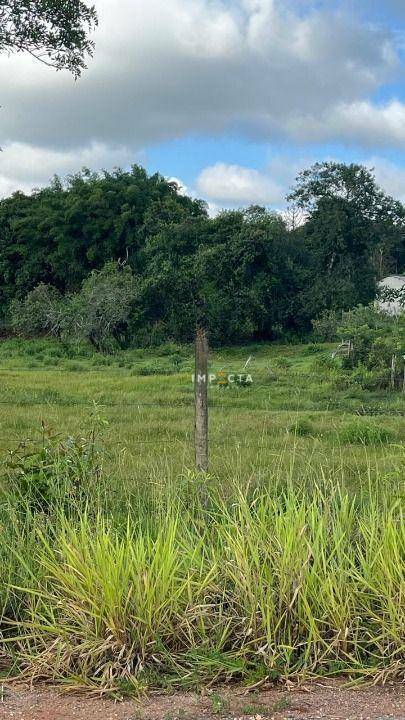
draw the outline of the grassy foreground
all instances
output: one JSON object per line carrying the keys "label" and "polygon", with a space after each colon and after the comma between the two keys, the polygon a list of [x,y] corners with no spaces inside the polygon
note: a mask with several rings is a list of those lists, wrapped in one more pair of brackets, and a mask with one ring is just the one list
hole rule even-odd
{"label": "grassy foreground", "polygon": [[[210,388],[212,459],[209,476],[197,476],[192,469],[192,358],[190,348],[165,347],[153,354],[137,350],[106,359],[80,348],[74,353],[46,341],[27,343],[12,341],[0,346],[0,375],[3,385],[0,422],[4,460],[0,504],[0,585],[2,645],[6,663],[34,677],[111,693],[140,692],[154,687],[195,686],[231,678],[252,686],[265,680],[315,674],[381,679],[405,674],[405,526],[403,512],[405,467],[403,397],[337,384],[338,376],[328,362],[330,348],[261,346],[212,353],[211,370],[240,371],[251,354],[252,387]],[[48,438],[36,439],[41,421],[54,430]],[[93,399],[99,404],[90,422],[88,418]],[[100,439],[94,434],[96,426],[103,428]]]}
{"label": "grassy foreground", "polygon": [[399,677],[404,670],[405,606],[404,564],[405,552],[405,524],[400,502],[392,498],[384,501],[372,491],[363,499],[329,488],[302,489],[289,485],[247,496],[235,490],[234,503],[225,503],[217,494],[205,495],[203,504],[168,497],[167,505],[145,513],[129,515],[127,525],[118,527],[112,519],[84,514],[75,520],[59,515],[47,521],[36,517],[26,537],[16,543],[12,570],[23,584],[11,583],[7,605],[7,616],[15,614],[10,629],[9,649],[31,676],[111,692],[140,692],[152,687],[197,686],[217,680],[238,679],[251,686],[263,680],[313,673],[378,678]]}

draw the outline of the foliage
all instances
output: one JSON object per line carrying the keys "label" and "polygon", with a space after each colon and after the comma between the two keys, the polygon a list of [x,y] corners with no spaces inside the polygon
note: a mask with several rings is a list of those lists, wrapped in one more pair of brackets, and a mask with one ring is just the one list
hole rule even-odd
{"label": "foliage", "polygon": [[[204,218],[190,218],[162,229],[158,235],[148,239],[141,254],[142,264],[148,268],[142,277],[139,298],[139,313],[134,324],[134,331],[137,335],[146,327],[151,329],[162,321],[164,336],[192,340],[198,313],[203,314],[213,342],[241,342],[257,333],[262,337],[271,337],[273,325],[290,313],[289,304],[293,295],[294,278],[290,277],[285,263],[286,233],[283,220],[261,208],[252,208],[247,211],[235,211],[221,214],[209,222]],[[280,293],[281,275],[284,279],[284,294]],[[202,307],[198,304],[202,297]]]}
{"label": "foliage", "polygon": [[35,562],[26,581],[26,608],[18,623],[18,651],[24,655],[27,671],[35,678],[64,681],[64,685],[120,694],[123,689],[136,694],[159,683],[196,687],[208,682],[236,679],[249,682],[253,676],[273,679],[318,674],[387,679],[399,675],[403,666],[405,614],[403,601],[405,526],[401,505],[388,497],[382,503],[372,489],[367,497],[351,497],[332,486],[316,484],[311,492],[295,487],[271,487],[251,498],[240,495],[230,504],[209,493],[209,511],[187,498],[172,500],[169,510],[161,506],[157,524],[146,507],[134,522],[131,516],[118,528],[105,518],[82,517],[79,524],[63,518],[53,527],[37,528]]}
{"label": "foliage", "polygon": [[[405,266],[405,247],[403,227],[403,206],[385,195],[376,185],[373,175],[363,167],[325,164],[315,166],[299,177],[293,195],[296,204],[304,206],[305,224],[290,223],[261,207],[225,212],[209,219],[204,204],[180,194],[176,185],[135,165],[129,173],[121,170],[99,174],[85,170],[63,183],[56,177],[50,186],[26,196],[19,192],[0,202],[0,310],[7,321],[12,300],[23,300],[40,282],[52,286],[68,297],[74,294],[78,307],[71,310],[80,320],[83,306],[76,293],[93,297],[89,285],[95,286],[97,274],[91,275],[113,261],[127,264],[136,278],[136,292],[124,325],[112,333],[117,344],[126,343],[129,337],[135,345],[156,345],[169,340],[187,342],[193,339],[196,321],[207,324],[212,344],[274,339],[289,341],[309,335],[313,320],[320,339],[333,338],[335,316],[359,304],[366,305],[376,297],[377,279],[387,271]],[[94,327],[95,318],[88,315],[77,324],[72,317],[73,336],[95,338],[86,320]],[[83,283],[90,275],[89,283],[85,291]]]}
{"label": "foliage", "polygon": [[129,173],[120,170],[98,174],[85,170],[68,178],[65,184],[55,177],[49,187],[36,191],[29,196],[19,193],[0,201],[0,274],[3,281],[0,285],[0,309],[4,315],[12,298],[22,299],[40,282],[52,285],[65,294],[77,292],[92,270],[101,268],[108,262],[128,259],[128,264],[136,273],[140,263],[139,252],[147,236],[166,224],[177,223],[184,217],[205,215],[203,204],[178,194],[177,186],[157,174],[150,176],[140,167],[134,165]]}
{"label": "foliage", "polygon": [[87,35],[97,23],[97,16],[94,6],[90,6],[82,0],[70,0],[66,3],[59,0],[3,0],[0,4],[0,52],[27,52],[41,61],[59,69],[68,69],[77,77],[85,67],[85,56],[93,53],[93,43]]}
{"label": "foliage", "polygon": [[334,310],[323,310],[321,314],[317,318],[312,321],[313,331],[315,339],[320,342],[331,342],[337,339],[338,335],[338,328],[341,323],[342,316],[342,312]]}
{"label": "foliage", "polygon": [[384,443],[392,442],[395,438],[388,428],[369,422],[366,423],[352,420],[344,425],[340,430],[338,434],[339,440],[343,443],[353,443],[372,446]]}
{"label": "foliage", "polygon": [[356,372],[352,375],[354,380],[359,380],[364,387],[388,387],[392,383],[398,387],[402,385],[404,377],[405,343],[405,316],[401,315],[396,318],[381,312],[375,305],[365,307],[361,306],[343,314],[341,327],[339,329],[339,333],[346,338],[352,340],[354,349],[352,355],[344,360],[345,368],[355,368]]}
{"label": "foliage", "polygon": [[101,422],[96,411],[91,417],[91,423],[85,433],[65,438],[59,433],[55,433],[43,425],[40,439],[28,439],[20,443],[17,448],[9,451],[3,463],[2,470],[3,479],[7,494],[15,497],[17,506],[23,514],[30,513],[50,513],[56,509],[61,509],[68,514],[83,510],[83,503],[90,493],[96,491],[101,471],[101,450],[99,434]]}
{"label": "foliage", "polygon": [[300,173],[297,179],[296,185],[288,198],[311,213],[316,209],[321,201],[325,199],[341,199],[352,204],[356,207],[363,217],[371,220],[390,219],[399,224],[404,221],[404,209],[400,202],[386,195],[377,185],[373,173],[363,166],[355,164],[347,164],[330,161],[316,164]]}
{"label": "foliage", "polygon": [[123,342],[128,320],[136,295],[136,282],[130,267],[112,262],[105,265],[100,271],[94,270],[83,282],[80,292],[71,296],[68,300],[63,330],[65,335],[76,340],[86,339],[99,350],[105,351],[112,348],[114,341],[119,344]]}
{"label": "foliage", "polygon": [[124,343],[129,316],[134,304],[137,290],[134,276],[130,267],[112,262],[107,264],[99,271],[95,270],[83,281],[81,289],[78,293],[62,296],[56,288],[40,283],[22,300],[13,300],[10,307],[11,326],[15,332],[26,337],[45,334],[53,335],[77,342],[87,340],[96,348],[102,351],[111,350]]}
{"label": "foliage", "polygon": [[21,300],[16,299],[11,302],[10,312],[11,326],[15,332],[26,337],[47,334],[58,336],[63,325],[63,310],[64,304],[61,296],[58,290],[52,286],[40,283]]}
{"label": "foliage", "polygon": [[367,304],[375,298],[377,290],[376,280],[391,272],[398,272],[405,264],[405,250],[404,235],[405,211],[402,204],[387,195],[377,186],[373,173],[360,165],[327,162],[316,164],[298,176],[296,185],[289,198],[306,211],[308,221],[296,231],[301,239],[304,254],[303,277],[306,286],[301,293],[301,306],[316,319],[323,310],[346,310],[359,304]]}

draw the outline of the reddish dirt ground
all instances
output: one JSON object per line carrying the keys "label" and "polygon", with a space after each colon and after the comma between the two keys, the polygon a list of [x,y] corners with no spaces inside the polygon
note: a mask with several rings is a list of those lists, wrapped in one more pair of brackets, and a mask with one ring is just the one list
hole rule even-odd
{"label": "reddish dirt ground", "polygon": [[326,684],[314,683],[288,690],[276,689],[246,694],[241,688],[221,689],[202,695],[191,694],[155,695],[141,702],[130,700],[119,702],[86,696],[68,695],[46,688],[32,690],[20,685],[5,685],[0,692],[0,720],[219,720],[264,720],[272,718],[276,720],[315,720],[322,717],[331,720],[405,720],[405,684],[388,685],[381,687],[344,688],[340,682]]}

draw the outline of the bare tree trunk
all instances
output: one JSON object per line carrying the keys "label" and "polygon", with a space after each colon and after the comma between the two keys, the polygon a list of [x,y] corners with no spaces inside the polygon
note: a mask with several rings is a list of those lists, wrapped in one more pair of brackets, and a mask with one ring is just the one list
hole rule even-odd
{"label": "bare tree trunk", "polygon": [[195,458],[197,471],[206,472],[208,468],[208,344],[206,331],[203,327],[199,326],[197,328],[195,350]]}

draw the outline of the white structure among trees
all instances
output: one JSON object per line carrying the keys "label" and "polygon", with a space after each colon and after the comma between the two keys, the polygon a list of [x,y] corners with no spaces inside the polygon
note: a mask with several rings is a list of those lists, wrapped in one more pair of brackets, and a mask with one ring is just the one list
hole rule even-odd
{"label": "white structure among trees", "polygon": [[405,312],[405,275],[394,275],[380,280],[379,287],[381,297],[378,301],[378,305],[381,311],[391,315],[398,315],[402,312]]}

